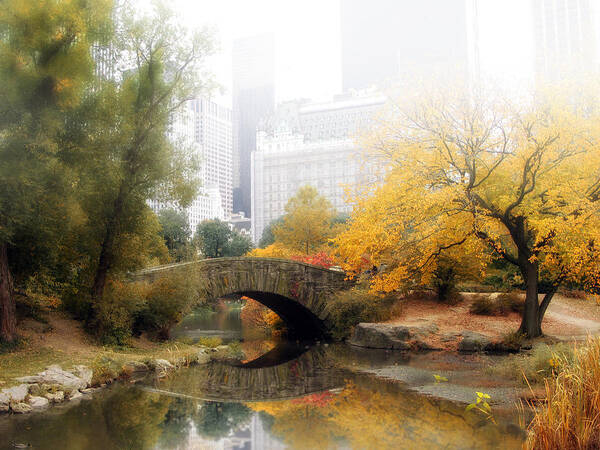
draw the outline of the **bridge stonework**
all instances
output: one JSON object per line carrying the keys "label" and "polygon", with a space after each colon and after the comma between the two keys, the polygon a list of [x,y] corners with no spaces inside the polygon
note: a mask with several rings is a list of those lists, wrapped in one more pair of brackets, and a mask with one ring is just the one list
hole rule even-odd
{"label": "bridge stonework", "polygon": [[300,334],[309,335],[319,335],[328,334],[328,313],[327,302],[335,292],[350,287],[343,271],[327,269],[296,261],[276,258],[237,257],[209,259],[149,269],[135,274],[134,279],[152,279],[165,275],[170,271],[183,271],[195,280],[200,301],[208,301],[232,295],[245,295],[258,301],[273,310],[285,321],[287,325]]}

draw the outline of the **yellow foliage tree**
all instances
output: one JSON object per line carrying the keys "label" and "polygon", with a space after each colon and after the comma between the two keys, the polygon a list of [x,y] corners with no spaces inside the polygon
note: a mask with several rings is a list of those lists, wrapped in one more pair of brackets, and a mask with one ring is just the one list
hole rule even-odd
{"label": "yellow foliage tree", "polygon": [[[387,291],[430,282],[441,256],[453,258],[456,267],[477,264],[484,268],[490,250],[518,267],[526,286],[526,304],[519,332],[531,337],[541,336],[541,324],[547,307],[560,283],[596,275],[600,225],[597,200],[600,196],[600,168],[597,100],[593,94],[582,100],[564,90],[554,89],[543,95],[515,103],[483,91],[454,89],[450,92],[430,92],[393,106],[390,117],[365,138],[364,145],[387,166],[385,183],[357,196],[357,206],[348,229],[335,239],[342,266],[353,275],[376,266],[379,270],[373,280],[373,289]],[[541,302],[538,298],[541,272],[550,285]]]}
{"label": "yellow foliage tree", "polygon": [[304,186],[298,190],[297,194],[288,200],[283,218],[283,222],[275,227],[273,231],[276,241],[288,248],[308,253],[317,251],[327,243],[332,234],[332,222],[335,216],[335,212],[330,202],[324,197],[318,194],[317,190],[311,186]]}

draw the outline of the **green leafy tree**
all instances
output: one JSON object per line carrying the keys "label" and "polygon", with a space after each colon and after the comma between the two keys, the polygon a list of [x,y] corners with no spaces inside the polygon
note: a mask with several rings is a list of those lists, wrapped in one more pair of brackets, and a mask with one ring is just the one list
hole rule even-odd
{"label": "green leafy tree", "polygon": [[90,55],[91,36],[100,36],[99,30],[108,19],[111,4],[107,1],[75,2],[52,0],[7,0],[0,3],[0,159],[0,289],[0,340],[13,341],[16,336],[15,304],[12,267],[18,266],[27,270],[27,265],[20,263],[19,258],[25,255],[34,259],[38,250],[48,255],[48,249],[58,250],[73,218],[78,217],[77,209],[72,200],[74,178],[70,168],[74,144],[65,126],[65,119],[72,110],[77,108],[92,78],[93,64]]}
{"label": "green leafy tree", "polygon": [[275,243],[275,236],[273,232],[274,228],[281,224],[283,222],[283,218],[281,217],[271,221],[264,229],[261,235],[258,246],[260,248],[265,248]]}
{"label": "green leafy tree", "polygon": [[242,256],[249,252],[253,247],[252,243],[249,237],[243,235],[236,230],[231,230],[227,223],[217,219],[202,221],[197,227],[196,234],[194,238],[197,246],[201,251],[205,258],[216,258],[223,257]]}
{"label": "green leafy tree", "polygon": [[332,233],[331,223],[335,216],[335,212],[330,202],[324,197],[318,194],[317,190],[311,186],[306,186],[299,189],[296,195],[290,199],[286,205],[282,223],[274,227],[273,233],[276,241],[280,242],[288,248],[302,251],[308,254],[316,251],[326,244]]}
{"label": "green leafy tree", "polygon": [[171,200],[184,207],[195,197],[197,188],[196,165],[187,148],[172,143],[167,136],[170,126],[170,121],[186,101],[196,96],[206,85],[199,78],[205,57],[212,52],[212,40],[206,31],[190,33],[180,25],[180,21],[164,6],[157,2],[150,13],[141,16],[131,9],[125,7],[113,43],[124,57],[124,65],[129,68],[118,83],[110,80],[103,84],[97,110],[107,123],[97,129],[90,146],[93,154],[100,162],[94,169],[94,174],[86,190],[91,194],[87,203],[97,239],[96,259],[91,292],[94,299],[101,300],[108,274],[119,269],[123,243],[144,233],[144,224],[139,220],[149,209],[146,203],[147,198]]}
{"label": "green leafy tree", "polygon": [[197,227],[195,239],[202,253],[205,258],[216,258],[226,256],[229,245],[229,241],[232,235],[232,233],[227,223],[226,223],[217,219],[215,220],[209,220],[201,222]]}
{"label": "green leafy tree", "polygon": [[181,261],[193,257],[193,249],[191,243],[191,232],[187,216],[184,211],[179,211],[173,208],[169,208],[159,211],[158,218],[162,228],[160,234],[163,238],[171,256],[177,261]]}
{"label": "green leafy tree", "polygon": [[238,256],[243,256],[253,249],[253,244],[249,236],[242,234],[236,230],[233,230],[230,240],[226,249],[225,256],[229,256],[233,257]]}

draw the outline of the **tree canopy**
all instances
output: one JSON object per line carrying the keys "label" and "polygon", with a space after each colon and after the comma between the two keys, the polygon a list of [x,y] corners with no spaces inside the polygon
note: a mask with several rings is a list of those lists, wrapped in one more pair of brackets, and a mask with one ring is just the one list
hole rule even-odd
{"label": "tree canopy", "polygon": [[327,243],[332,234],[332,222],[335,216],[335,211],[329,201],[324,197],[318,194],[317,190],[311,186],[304,186],[298,190],[296,195],[289,199],[285,207],[285,213],[280,224],[273,227],[273,233],[276,241],[291,249],[302,251],[306,254],[317,251]]}
{"label": "tree canopy", "polygon": [[249,252],[253,247],[252,243],[249,237],[243,235],[236,230],[232,230],[227,223],[217,219],[201,222],[197,227],[195,238],[202,253],[207,258],[242,256]]}
{"label": "tree canopy", "polygon": [[[586,99],[555,89],[522,102],[511,102],[478,89],[449,91],[430,90],[428,96],[420,93],[393,106],[387,119],[363,140],[364,145],[387,169],[384,183],[358,195],[356,208],[348,229],[336,238],[340,260],[349,273],[357,274],[375,266],[379,268],[372,285],[374,290],[388,291],[430,283],[442,255],[457,262],[456,267],[468,263],[484,269],[491,251],[518,268],[526,285],[526,305],[519,331],[531,337],[540,335],[544,313],[558,286],[569,279],[589,283],[597,279],[598,235],[600,228],[597,199],[600,185],[599,137],[597,123],[598,109],[592,94]],[[549,282],[550,288],[540,303],[538,283],[541,273]]]}

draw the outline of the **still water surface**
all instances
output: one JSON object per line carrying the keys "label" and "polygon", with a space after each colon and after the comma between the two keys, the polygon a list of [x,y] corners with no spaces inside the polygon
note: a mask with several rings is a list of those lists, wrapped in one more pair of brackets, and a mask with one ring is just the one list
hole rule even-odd
{"label": "still water surface", "polygon": [[[282,343],[278,345],[251,340],[241,344],[247,356],[236,364],[214,363],[180,370],[164,379],[148,378],[134,384],[120,383],[76,404],[65,404],[41,413],[0,418],[0,448],[12,449],[14,444],[23,444],[38,449],[303,449],[340,448],[365,449],[430,449],[438,448],[455,449],[520,448],[524,435],[518,424],[517,410],[511,407],[495,408],[494,422],[476,413],[465,411],[465,403],[439,399],[414,391],[415,385],[436,388],[433,372],[449,377],[448,388],[455,382],[461,385],[460,392],[469,391],[469,379],[477,375],[477,369],[464,364],[459,369],[442,371],[443,367],[424,366],[393,352],[364,351],[343,345],[313,345]],[[399,374],[407,383],[384,378]],[[445,360],[444,367],[457,366]]]}

